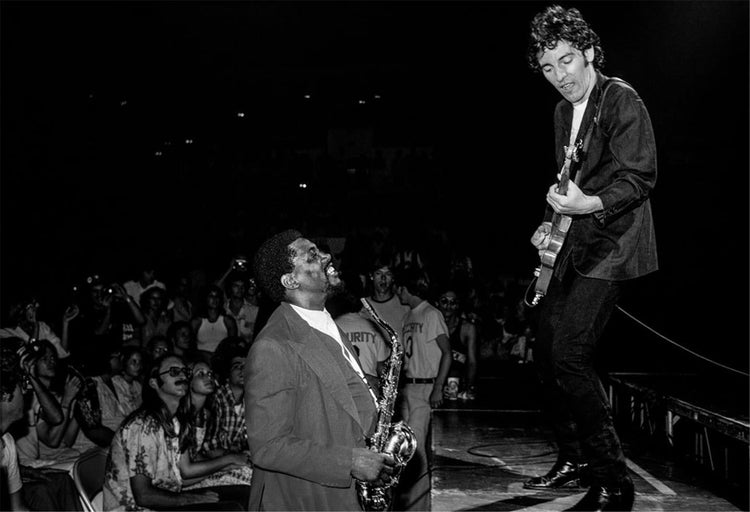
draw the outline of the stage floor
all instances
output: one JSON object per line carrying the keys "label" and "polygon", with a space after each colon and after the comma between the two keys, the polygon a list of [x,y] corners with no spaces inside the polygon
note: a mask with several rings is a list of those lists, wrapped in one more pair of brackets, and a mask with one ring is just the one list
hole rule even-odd
{"label": "stage floor", "polygon": [[[561,511],[574,505],[585,493],[542,492],[523,489],[522,484],[527,478],[545,473],[555,461],[556,454],[551,432],[545,429],[539,410],[527,409],[490,409],[480,402],[474,409],[469,403],[449,402],[446,406],[433,412],[432,433],[433,456],[432,487],[432,510],[440,511],[477,510],[510,511]],[[658,455],[650,454],[644,447],[629,444],[624,438],[624,446],[636,492],[634,511],[719,511],[742,510],[731,502],[708,490],[701,478]]]}

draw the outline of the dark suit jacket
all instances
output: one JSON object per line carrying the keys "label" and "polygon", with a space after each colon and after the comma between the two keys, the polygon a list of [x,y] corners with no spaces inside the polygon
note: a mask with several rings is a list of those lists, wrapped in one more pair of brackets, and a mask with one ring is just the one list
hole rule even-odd
{"label": "dark suit jacket", "polygon": [[[360,510],[354,479],[350,475],[353,447],[366,447],[365,440],[371,433],[376,415],[374,402],[364,415],[374,420],[363,426],[341,365],[324,344],[325,335],[310,327],[285,301],[273,313],[251,347],[246,364],[245,396],[248,438],[254,469],[250,498],[250,510]],[[352,353],[356,354],[343,332],[342,339]]]}
{"label": "dark suit jacket", "polygon": [[[655,184],[657,175],[656,148],[650,117],[643,102],[634,89],[625,84],[614,82],[610,86],[600,107],[599,121],[594,126],[589,147],[580,165],[576,182],[586,195],[599,195],[605,209],[593,214],[574,217],[564,245],[558,258],[560,262],[556,268],[556,275],[561,275],[570,263],[579,274],[589,277],[612,280],[624,280],[638,277],[657,270],[658,266],[655,236],[649,195]],[[560,169],[564,160],[564,149],[569,143],[573,109],[569,101],[563,100],[556,107],[554,119],[557,161]],[[590,96],[579,131],[578,138],[583,138],[594,117],[595,107],[602,92],[602,84],[608,78],[598,73],[597,83]],[[551,217],[552,209],[548,207],[546,219]]]}

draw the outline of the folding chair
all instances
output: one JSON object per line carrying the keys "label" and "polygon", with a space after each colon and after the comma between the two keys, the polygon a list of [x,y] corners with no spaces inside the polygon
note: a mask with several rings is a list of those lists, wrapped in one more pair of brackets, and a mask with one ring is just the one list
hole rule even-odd
{"label": "folding chair", "polygon": [[82,454],[75,462],[73,468],[73,479],[85,512],[100,512],[93,506],[92,501],[96,494],[102,490],[104,481],[105,466],[109,450],[105,448],[96,447],[89,450]]}

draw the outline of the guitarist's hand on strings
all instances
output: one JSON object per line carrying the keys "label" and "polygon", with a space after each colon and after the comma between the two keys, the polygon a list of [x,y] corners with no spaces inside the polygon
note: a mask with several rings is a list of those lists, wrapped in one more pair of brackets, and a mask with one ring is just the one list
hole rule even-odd
{"label": "guitarist's hand on strings", "polygon": [[548,204],[553,208],[556,213],[566,215],[580,215],[589,214],[603,209],[603,205],[601,199],[597,196],[589,196],[583,193],[577,185],[571,180],[568,183],[567,193],[564,195],[557,193],[557,185],[552,185],[548,190],[546,199]]}
{"label": "guitarist's hand on strings", "polygon": [[552,223],[550,222],[544,222],[538,227],[532,236],[530,240],[532,244],[538,251],[540,258],[546,250],[549,244],[550,240],[551,227]]}

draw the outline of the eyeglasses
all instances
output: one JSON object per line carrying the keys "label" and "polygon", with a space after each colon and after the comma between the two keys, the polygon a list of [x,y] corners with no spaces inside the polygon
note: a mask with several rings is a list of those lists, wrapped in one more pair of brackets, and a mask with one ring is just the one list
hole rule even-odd
{"label": "eyeglasses", "polygon": [[214,379],[215,373],[212,371],[208,370],[199,370],[199,371],[192,373],[193,377],[206,378]]}
{"label": "eyeglasses", "polygon": [[159,373],[159,377],[163,375],[168,374],[172,377],[176,378],[182,374],[186,377],[190,377],[191,373],[189,367],[171,367],[167,370]]}

